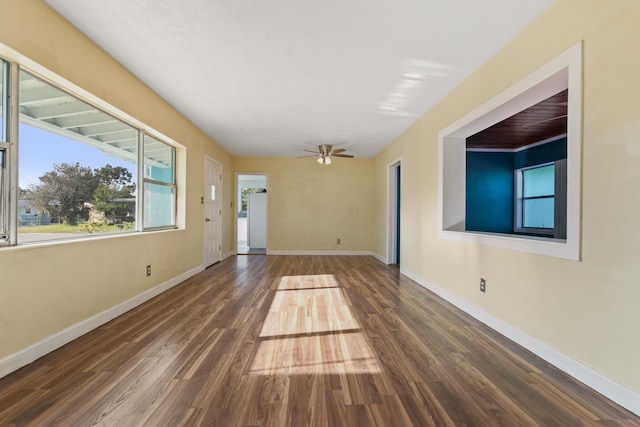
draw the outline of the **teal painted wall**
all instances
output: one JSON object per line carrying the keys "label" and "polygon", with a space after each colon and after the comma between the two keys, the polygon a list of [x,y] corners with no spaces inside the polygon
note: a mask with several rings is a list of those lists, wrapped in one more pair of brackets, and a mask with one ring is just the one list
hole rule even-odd
{"label": "teal painted wall", "polygon": [[514,190],[513,178],[514,152],[466,152],[466,230],[502,233],[509,233],[513,231],[513,198]]}
{"label": "teal painted wall", "polygon": [[514,199],[514,171],[521,168],[566,159],[566,137],[536,147],[516,152],[484,152],[466,151],[466,230],[501,233],[513,233]]}
{"label": "teal painted wall", "polygon": [[515,153],[514,160],[514,169],[518,169],[522,168],[555,161],[567,158],[566,137],[545,144]]}

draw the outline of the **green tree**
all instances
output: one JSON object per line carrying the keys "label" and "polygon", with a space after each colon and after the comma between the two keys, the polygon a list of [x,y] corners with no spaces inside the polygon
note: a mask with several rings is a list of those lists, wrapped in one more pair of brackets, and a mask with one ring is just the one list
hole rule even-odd
{"label": "green tree", "polygon": [[121,187],[133,185],[132,179],[133,179],[132,173],[125,168],[120,166],[112,166],[108,164],[103,167],[94,169],[94,173],[101,183],[112,186]]}
{"label": "green tree", "polygon": [[90,209],[87,204],[92,203],[94,193],[99,183],[91,168],[82,166],[78,163],[72,164],[64,163],[59,165],[54,164],[52,171],[46,173],[39,178],[41,184],[35,185],[28,190],[26,197],[30,200],[41,210],[46,212],[52,217],[59,218],[62,223],[73,225],[87,219]]}
{"label": "green tree", "polygon": [[115,167],[108,164],[105,167],[94,169],[94,173],[99,183],[93,194],[94,204],[94,210],[103,212],[106,217],[125,217],[131,213],[131,203],[123,201],[128,199],[131,200],[134,196],[135,186],[132,173],[125,168],[119,166]]}

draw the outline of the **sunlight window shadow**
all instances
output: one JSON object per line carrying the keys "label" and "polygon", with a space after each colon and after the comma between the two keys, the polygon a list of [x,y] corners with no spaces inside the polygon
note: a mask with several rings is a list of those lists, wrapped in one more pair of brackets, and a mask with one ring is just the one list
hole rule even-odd
{"label": "sunlight window shadow", "polygon": [[314,275],[312,276],[285,276],[281,280],[260,333],[260,343],[249,372],[254,375],[295,374],[375,373],[381,370],[375,354],[367,342],[355,317],[352,312],[350,304],[334,275]]}

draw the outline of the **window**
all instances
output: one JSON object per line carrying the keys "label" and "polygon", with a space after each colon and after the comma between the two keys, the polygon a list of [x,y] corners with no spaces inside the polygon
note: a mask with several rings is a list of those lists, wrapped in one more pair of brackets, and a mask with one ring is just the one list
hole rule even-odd
{"label": "window", "polygon": [[245,187],[244,186],[241,190],[241,210],[239,210],[245,214],[246,217],[246,213],[248,208],[248,202],[249,194],[264,192],[267,191],[263,188]]}
{"label": "window", "polygon": [[175,154],[176,149],[150,136],[144,134],[144,195],[145,199],[144,212],[144,229],[175,226],[176,216]]}
{"label": "window", "polygon": [[536,235],[548,235],[558,238],[566,238],[566,182],[566,160],[561,160],[554,163],[519,169],[516,173],[515,231]]}
{"label": "window", "polygon": [[25,71],[20,71],[20,126],[19,157],[20,167],[19,184],[20,192],[19,203],[27,203],[40,213],[37,221],[19,215],[18,242],[29,242],[86,236],[91,234],[135,231],[138,129],[133,127],[41,79]]}
{"label": "window", "polygon": [[552,231],[554,227],[554,204],[555,186],[554,182],[555,178],[555,168],[552,163],[551,165],[547,165],[525,168],[516,171],[517,192],[516,201],[516,231],[528,231],[543,233],[547,230]]}
{"label": "window", "polygon": [[[98,107],[56,85],[31,71],[19,70],[18,65],[1,60],[2,70],[0,125],[2,129],[0,144],[0,243],[5,245],[83,237],[108,233],[119,233],[176,227],[177,200],[176,171],[176,148],[142,130],[145,126],[123,113],[111,113],[113,108],[85,93],[84,97],[104,107]],[[10,116],[9,99],[16,103],[20,114]],[[9,145],[9,126],[18,130],[13,144]],[[12,87],[8,86],[10,70],[13,74]],[[60,79],[45,71],[40,72],[56,80]],[[12,166],[19,158],[19,168]],[[16,187],[15,194],[9,192]]]}

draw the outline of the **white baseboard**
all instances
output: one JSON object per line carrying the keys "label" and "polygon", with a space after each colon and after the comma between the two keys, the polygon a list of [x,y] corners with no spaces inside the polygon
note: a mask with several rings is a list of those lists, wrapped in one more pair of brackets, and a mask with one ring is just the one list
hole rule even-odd
{"label": "white baseboard", "polygon": [[237,254],[233,251],[230,251],[222,255],[221,260],[222,261],[232,256],[236,255]]}
{"label": "white baseboard", "polygon": [[338,255],[343,256],[368,256],[372,255],[372,251],[340,251],[318,250],[271,250],[267,249],[267,255],[294,255],[298,256],[303,255],[323,255],[334,256]]}
{"label": "white baseboard", "polygon": [[0,359],[0,378],[5,376],[25,366],[39,358],[57,349],[79,337],[93,330],[143,303],[149,300],[204,270],[203,266],[198,266],[175,277],[126,301],[73,325],[13,354]]}
{"label": "white baseboard", "polygon": [[640,416],[640,394],[622,385],[554,348],[532,337],[521,330],[493,316],[464,300],[435,285],[431,284],[405,268],[400,267],[401,273],[444,299],[491,328],[510,339],[571,376],[630,411]]}
{"label": "white baseboard", "polygon": [[386,265],[388,265],[389,264],[386,257],[374,252],[370,252],[372,253],[370,255]]}

